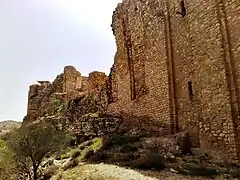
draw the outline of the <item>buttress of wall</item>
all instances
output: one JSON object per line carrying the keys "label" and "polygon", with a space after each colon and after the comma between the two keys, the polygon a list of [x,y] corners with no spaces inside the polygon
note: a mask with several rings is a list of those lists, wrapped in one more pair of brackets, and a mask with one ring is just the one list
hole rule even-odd
{"label": "buttress of wall", "polygon": [[221,32],[222,31],[219,16],[219,4],[215,1],[193,0],[185,0],[186,16],[183,17],[175,12],[182,11],[178,1],[170,0],[171,25],[172,35],[173,59],[175,64],[176,86],[178,117],[179,125],[181,129],[189,129],[196,133],[196,138],[199,133],[201,147],[205,149],[216,149],[223,152],[226,155],[230,154],[232,157],[236,157],[235,143],[231,108],[230,93],[228,85],[229,81],[227,76],[228,70],[226,67],[226,60],[224,56],[223,42]]}
{"label": "buttress of wall", "polygon": [[228,47],[229,53],[228,55],[232,62],[231,67],[232,65],[232,71],[234,80],[233,85],[234,90],[235,88],[236,94],[236,101],[234,102],[238,108],[236,108],[236,116],[238,116],[234,118],[234,124],[236,128],[235,130],[237,137],[236,139],[238,143],[237,145],[238,147],[239,153],[238,155],[240,160],[240,120],[239,116],[240,98],[240,50],[240,1],[238,0],[224,0],[220,1],[222,4],[222,13],[224,17],[226,30],[225,32],[227,37],[227,40],[230,42]]}
{"label": "buttress of wall", "polygon": [[156,1],[144,2],[136,1],[124,1],[123,4],[119,4],[113,16],[113,29],[117,45],[117,52],[115,57],[116,75],[118,97],[118,101],[109,105],[108,112],[118,112],[122,111],[135,116],[147,116],[160,122],[162,122],[162,125],[166,125],[170,128],[169,92],[168,75],[168,71],[165,47],[164,22],[163,4],[159,3]]}

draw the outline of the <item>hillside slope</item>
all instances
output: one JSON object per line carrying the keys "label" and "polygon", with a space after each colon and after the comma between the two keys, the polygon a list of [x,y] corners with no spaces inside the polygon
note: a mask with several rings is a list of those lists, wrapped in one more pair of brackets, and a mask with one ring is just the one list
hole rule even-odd
{"label": "hillside slope", "polygon": [[4,121],[0,121],[0,135],[4,134],[12,130],[21,126],[21,122],[11,120],[8,120]]}

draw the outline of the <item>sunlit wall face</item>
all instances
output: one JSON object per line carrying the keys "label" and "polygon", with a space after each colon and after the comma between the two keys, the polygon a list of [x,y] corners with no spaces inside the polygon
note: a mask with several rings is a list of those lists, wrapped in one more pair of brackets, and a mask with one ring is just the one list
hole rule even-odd
{"label": "sunlit wall face", "polygon": [[0,2],[0,23],[1,21],[0,35],[0,120],[11,119],[21,120],[26,113],[28,86],[36,82],[36,80],[53,80],[57,74],[62,72],[64,66],[70,64],[74,66],[84,75],[94,70],[103,71],[108,73],[113,62],[113,58],[116,50],[114,37],[111,30],[112,13],[116,6],[119,0],[24,0],[4,0]]}

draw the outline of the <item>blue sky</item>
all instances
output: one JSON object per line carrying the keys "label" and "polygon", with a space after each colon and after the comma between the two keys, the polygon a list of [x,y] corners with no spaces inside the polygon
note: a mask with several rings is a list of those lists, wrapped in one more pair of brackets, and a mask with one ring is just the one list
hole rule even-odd
{"label": "blue sky", "polygon": [[108,73],[113,62],[113,58],[116,50],[114,37],[111,30],[111,20],[113,11],[120,0],[0,0],[0,85],[0,120],[22,120],[26,114],[27,106],[27,96],[29,85],[33,84],[38,80],[53,80],[56,76],[62,72],[64,66],[69,65],[73,65],[84,75],[88,75],[88,73],[94,70],[102,71]]}

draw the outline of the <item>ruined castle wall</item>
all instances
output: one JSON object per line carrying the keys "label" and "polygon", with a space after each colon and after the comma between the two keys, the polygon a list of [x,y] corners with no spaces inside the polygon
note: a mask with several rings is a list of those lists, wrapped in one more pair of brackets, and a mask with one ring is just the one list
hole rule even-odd
{"label": "ruined castle wall", "polygon": [[36,84],[29,87],[28,102],[28,104],[27,117],[25,118],[26,122],[31,122],[35,121],[40,114],[42,114],[46,107],[50,97],[53,92],[53,88],[52,84],[48,83],[44,84],[42,84],[40,85]]}
{"label": "ruined castle wall", "polygon": [[87,92],[88,90],[88,77],[82,76],[82,84],[81,91],[83,92]]}
{"label": "ruined castle wall", "polygon": [[107,99],[108,104],[114,103],[114,102],[118,101],[118,86],[116,76],[116,68],[115,63],[111,68],[110,73],[106,82],[105,83],[105,87],[102,88],[105,88]]}
{"label": "ruined castle wall", "polygon": [[[118,88],[118,101],[109,105],[108,112],[118,112],[122,111],[131,115],[138,116],[146,116],[156,120],[169,127],[170,122],[168,76],[168,70],[166,57],[165,46],[158,42],[165,42],[164,27],[164,23],[161,12],[163,11],[162,4],[155,1],[141,3],[140,1],[124,1],[123,5],[119,6],[114,15],[113,30],[116,37],[117,49],[117,53],[115,58],[117,86]],[[159,9],[159,14],[154,10]],[[158,23],[158,27],[154,25]]]}
{"label": "ruined castle wall", "polygon": [[107,79],[107,75],[104,74],[106,73],[101,72],[93,71],[95,72],[91,72],[89,75],[88,80],[88,91],[89,93],[93,92],[97,92],[100,91],[103,85]]}
{"label": "ruined castle wall", "polygon": [[66,66],[64,69],[64,83],[63,92],[75,91],[77,89],[81,89],[82,85],[82,78],[81,73],[76,70],[73,66]]}
{"label": "ruined castle wall", "polygon": [[60,93],[63,92],[64,84],[64,74],[62,73],[56,77],[52,84],[53,84],[53,91],[56,92]]}
{"label": "ruined castle wall", "polygon": [[82,74],[72,66],[67,66],[64,68],[64,72],[57,76],[55,80],[51,83],[47,81],[38,81],[40,85],[37,84],[30,86],[28,97],[28,108],[27,115],[24,119],[24,122],[31,122],[35,121],[38,117],[42,116],[48,113],[48,109],[51,109],[51,101],[55,100],[64,101],[75,99],[92,92],[99,92],[104,84],[108,77],[104,73],[95,71],[89,74],[89,77],[80,76]]}
{"label": "ruined castle wall", "polygon": [[119,4],[113,16],[113,31],[116,38],[117,48],[117,52],[115,58],[117,90],[117,102],[111,103],[108,109],[110,113],[123,111],[130,114],[138,116],[148,116],[156,120],[169,125],[172,132],[184,130],[188,130],[195,146],[200,146],[204,149],[216,149],[222,152],[226,155],[230,155],[232,159],[237,158],[237,142],[239,141],[237,131],[239,127],[238,121],[239,105],[239,62],[236,61],[239,59],[239,14],[240,6],[239,1],[229,0],[223,2],[219,0],[213,1],[195,0],[191,1],[185,0],[185,6],[187,14],[183,18],[177,11],[181,12],[180,1],[170,0],[160,0],[156,1],[152,0],[124,0],[122,4]]}

